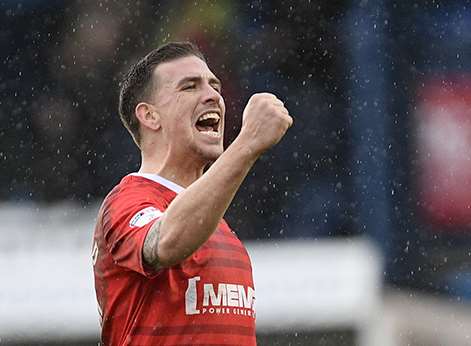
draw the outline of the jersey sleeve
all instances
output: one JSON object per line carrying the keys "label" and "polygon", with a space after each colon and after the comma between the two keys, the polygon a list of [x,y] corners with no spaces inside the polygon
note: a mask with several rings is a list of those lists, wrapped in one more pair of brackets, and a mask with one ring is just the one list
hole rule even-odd
{"label": "jersey sleeve", "polygon": [[123,192],[112,198],[104,204],[103,217],[103,234],[106,246],[116,264],[127,269],[137,272],[147,277],[154,277],[159,273],[144,265],[142,252],[144,241],[149,230],[152,226],[154,222],[162,216],[166,206],[165,200],[157,196],[149,197],[149,194],[138,190]]}

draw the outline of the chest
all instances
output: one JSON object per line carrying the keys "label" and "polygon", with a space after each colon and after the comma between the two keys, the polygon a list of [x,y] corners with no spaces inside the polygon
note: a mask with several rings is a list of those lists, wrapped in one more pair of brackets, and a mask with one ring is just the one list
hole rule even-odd
{"label": "chest", "polygon": [[234,282],[241,283],[252,286],[252,268],[249,255],[243,244],[223,221],[213,234],[196,252],[181,264],[181,269],[189,277],[199,276],[213,282]]}

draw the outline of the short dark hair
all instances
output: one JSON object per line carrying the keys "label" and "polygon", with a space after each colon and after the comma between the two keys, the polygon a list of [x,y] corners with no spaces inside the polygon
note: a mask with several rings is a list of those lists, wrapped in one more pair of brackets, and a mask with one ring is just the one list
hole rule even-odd
{"label": "short dark hair", "polygon": [[146,101],[151,97],[153,90],[155,90],[153,75],[155,69],[159,64],[180,58],[193,55],[206,62],[206,59],[197,46],[189,42],[169,42],[153,50],[134,64],[133,64],[121,83],[119,102],[119,115],[124,125],[131,134],[137,145],[140,146],[141,137],[139,131],[139,122],[135,114],[135,107],[139,102]]}

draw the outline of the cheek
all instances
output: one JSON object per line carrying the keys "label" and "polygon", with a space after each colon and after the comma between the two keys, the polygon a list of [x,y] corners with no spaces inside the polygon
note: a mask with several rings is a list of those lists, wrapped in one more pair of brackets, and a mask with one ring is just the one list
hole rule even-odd
{"label": "cheek", "polygon": [[224,125],[225,113],[226,109],[225,108],[225,104],[223,99],[222,98],[221,96],[221,101],[219,102],[219,106],[222,112],[223,123]]}
{"label": "cheek", "polygon": [[191,126],[191,115],[193,114],[193,110],[191,102],[181,94],[177,94],[177,95],[169,97],[162,105],[161,109],[164,114],[165,121],[169,129],[181,131]]}
{"label": "cheek", "polygon": [[222,112],[225,112],[225,103],[223,98],[221,95],[219,103],[220,108],[224,111]]}

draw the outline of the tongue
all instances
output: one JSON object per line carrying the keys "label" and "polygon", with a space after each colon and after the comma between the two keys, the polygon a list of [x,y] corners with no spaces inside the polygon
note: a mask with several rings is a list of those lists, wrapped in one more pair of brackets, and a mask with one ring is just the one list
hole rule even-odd
{"label": "tongue", "polygon": [[196,125],[197,130],[201,132],[206,131],[213,131],[213,127],[211,126],[206,126]]}

